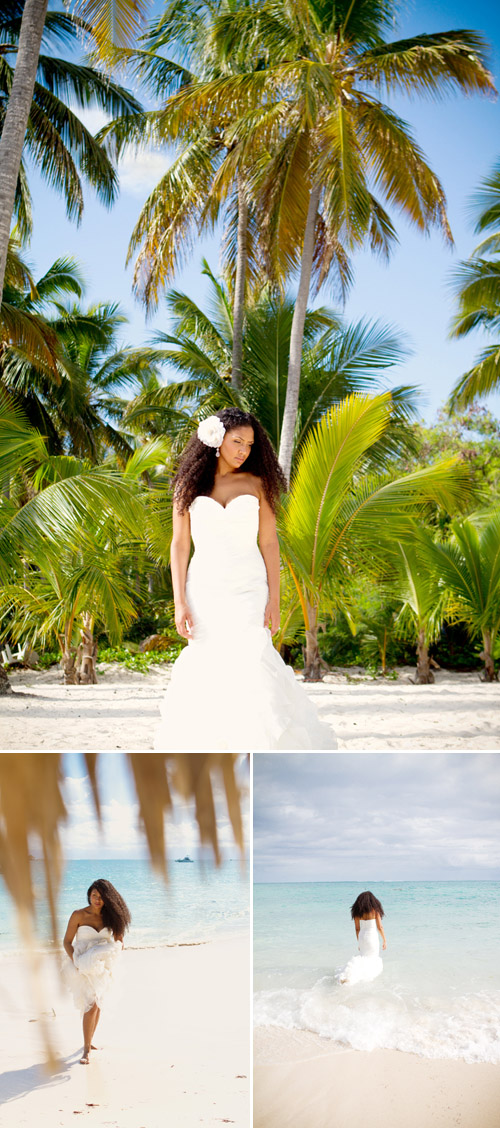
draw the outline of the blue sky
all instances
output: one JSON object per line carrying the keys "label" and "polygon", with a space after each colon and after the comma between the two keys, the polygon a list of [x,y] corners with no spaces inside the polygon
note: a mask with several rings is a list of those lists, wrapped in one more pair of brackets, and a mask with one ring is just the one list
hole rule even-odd
{"label": "blue sky", "polygon": [[373,881],[471,879],[500,879],[500,756],[495,753],[443,753],[291,754],[253,754],[254,881],[302,882],[307,881]]}
{"label": "blue sky", "polygon": [[[421,414],[429,420],[448,394],[455,380],[468,368],[487,339],[479,333],[461,341],[449,341],[447,332],[454,307],[449,285],[450,271],[459,259],[468,256],[477,242],[467,210],[469,196],[500,154],[500,102],[479,96],[466,98],[457,94],[438,101],[390,97],[390,105],[411,124],[416,138],[445,188],[455,247],[451,252],[437,230],[425,238],[413,231],[397,212],[392,212],[400,242],[388,266],[366,252],[355,256],[355,284],[344,311],[349,319],[376,318],[399,328],[414,353],[393,375],[389,383],[416,384],[422,389]],[[158,152],[126,157],[121,168],[121,192],[117,203],[110,213],[88,193],[84,218],[78,229],[67,221],[62,200],[33,174],[35,230],[29,254],[37,275],[41,275],[57,256],[72,254],[81,262],[88,284],[87,301],[119,301],[130,320],[122,339],[133,345],[144,344],[153,328],[169,328],[164,304],[147,325],[142,309],[131,296],[131,269],[124,266],[129,237],[146,197],[168,165],[168,154]],[[479,29],[492,45],[491,68],[499,84],[500,32],[500,7],[496,0],[448,0],[415,2],[402,3],[402,14],[394,37],[461,27]],[[200,261],[205,255],[214,270],[218,267],[219,233],[199,243],[173,284],[202,303],[206,292],[206,281],[200,276]],[[103,118],[91,110],[84,119],[97,129]],[[497,394],[488,401],[496,414],[500,414],[500,398]],[[331,299],[325,287],[317,301],[328,305]]]}
{"label": "blue sky", "polygon": [[[91,788],[83,756],[77,753],[67,753],[63,761],[64,781],[63,792],[69,819],[60,832],[65,858],[148,858],[144,836],[139,827],[139,812],[129,766],[124,755],[120,753],[100,753],[97,762],[97,773],[102,805],[103,830],[99,831],[92,800]],[[191,858],[211,858],[211,850],[201,853],[193,803],[185,803],[174,791],[174,811],[166,822],[167,857],[189,854]],[[213,779],[221,850],[224,858],[235,858],[239,855],[233,839],[222,790]],[[247,791],[248,777],[247,762],[243,757],[238,769],[245,823],[245,839],[248,844],[248,798]]]}

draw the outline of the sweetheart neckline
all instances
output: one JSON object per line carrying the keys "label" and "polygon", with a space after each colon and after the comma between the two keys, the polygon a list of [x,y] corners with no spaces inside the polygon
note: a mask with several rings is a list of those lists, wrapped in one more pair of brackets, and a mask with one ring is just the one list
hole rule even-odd
{"label": "sweetheart neckline", "polygon": [[107,930],[109,931],[109,927],[104,927],[103,926],[101,930],[94,929],[96,928],[92,926],[84,923],[83,925],[78,925],[77,930],[81,928],[88,928],[95,932],[98,935],[104,931]]}
{"label": "sweetheart neckline", "polygon": [[228,500],[225,506],[224,506],[214,498],[208,495],[199,495],[193,500],[192,506],[198,499],[203,498],[212,502],[224,511],[235,501],[241,498],[254,498],[259,506],[260,507],[259,499],[256,495],[249,493],[243,493]]}

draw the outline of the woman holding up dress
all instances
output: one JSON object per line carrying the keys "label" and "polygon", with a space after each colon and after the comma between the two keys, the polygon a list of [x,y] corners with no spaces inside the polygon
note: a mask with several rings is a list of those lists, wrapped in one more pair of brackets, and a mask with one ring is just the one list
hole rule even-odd
{"label": "woman holding up dress", "polygon": [[383,942],[382,949],[386,950],[386,940],[382,923],[384,911],[380,901],[368,890],[359,895],[351,908],[351,916],[354,921],[359,950],[359,955],[352,958],[338,977],[340,983],[350,985],[363,981],[370,981],[376,978],[383,970],[383,963],[379,953],[379,933]]}
{"label": "woman holding up dress", "polygon": [[116,959],[123,948],[124,933],[130,924],[131,916],[125,901],[111,883],[105,879],[97,879],[87,890],[87,906],[73,912],[70,917],[63,942],[65,950],[72,963],[66,971],[66,978],[74,996],[75,1002],[83,1014],[83,1036],[84,1046],[81,1064],[89,1064],[90,1050],[95,1049],[92,1041],[100,1016],[102,1001],[112,982]]}
{"label": "woman holding up dress", "polygon": [[[155,749],[311,749],[336,747],[329,728],[320,724],[315,709],[272,644],[272,635],[279,628],[280,564],[275,514],[280,494],[287,486],[272,445],[256,416],[231,406],[203,421],[185,449],[174,482],[173,531],[171,562],[177,632],[189,641],[174,665],[162,710],[162,723],[156,735]],[[191,540],[196,549],[190,562]]]}

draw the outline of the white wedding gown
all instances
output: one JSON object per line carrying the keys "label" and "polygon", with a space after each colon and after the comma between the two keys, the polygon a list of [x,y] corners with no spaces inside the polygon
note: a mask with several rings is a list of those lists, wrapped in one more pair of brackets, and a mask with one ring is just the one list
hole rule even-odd
{"label": "white wedding gown", "polygon": [[103,1000],[113,981],[116,961],[122,950],[122,944],[114,940],[111,930],[106,927],[99,932],[89,925],[80,925],[77,929],[73,945],[73,962],[65,961],[64,966],[65,980],[73,995],[75,1003],[81,1012],[86,1012],[96,1003],[100,1008]]}
{"label": "white wedding gown", "polygon": [[359,955],[354,956],[339,975],[338,979],[340,983],[350,985],[375,979],[383,971],[383,963],[379,953],[379,936],[375,919],[360,919]]}
{"label": "white wedding gown", "polygon": [[195,548],[187,573],[186,598],[194,620],[193,637],[175,662],[162,708],[162,720],[155,737],[155,749],[202,750],[299,749],[336,748],[336,742],[328,726],[321,723],[305,691],[273,646],[270,630],[264,627],[264,613],[268,598],[266,567],[258,546],[259,502],[253,494],[243,494],[229,501],[225,507],[208,496],[198,495],[190,507],[191,533]]}

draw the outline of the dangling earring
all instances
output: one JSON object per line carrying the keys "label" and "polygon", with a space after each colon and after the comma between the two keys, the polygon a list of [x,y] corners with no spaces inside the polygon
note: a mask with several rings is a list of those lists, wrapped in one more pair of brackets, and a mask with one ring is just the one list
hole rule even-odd
{"label": "dangling earring", "polygon": [[217,447],[216,452],[216,458],[219,458],[220,456],[220,449],[221,448]]}

